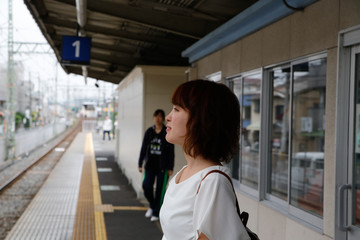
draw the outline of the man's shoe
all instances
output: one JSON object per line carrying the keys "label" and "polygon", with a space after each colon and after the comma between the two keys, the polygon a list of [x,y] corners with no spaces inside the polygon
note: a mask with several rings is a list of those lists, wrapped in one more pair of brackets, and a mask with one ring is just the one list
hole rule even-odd
{"label": "man's shoe", "polygon": [[153,216],[152,216],[150,220],[151,222],[158,221],[159,221],[159,217]]}
{"label": "man's shoe", "polygon": [[152,217],[153,210],[150,208],[146,211],[145,216],[146,217],[148,218]]}

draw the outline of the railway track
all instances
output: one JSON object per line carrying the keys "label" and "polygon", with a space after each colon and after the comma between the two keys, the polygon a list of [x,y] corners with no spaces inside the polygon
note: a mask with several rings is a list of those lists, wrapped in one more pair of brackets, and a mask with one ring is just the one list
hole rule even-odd
{"label": "railway track", "polygon": [[56,164],[61,158],[76,136],[81,130],[81,120],[74,128],[67,132],[67,135],[57,144],[53,147],[44,155],[38,159],[23,165],[13,172],[11,176],[0,184],[0,240],[5,239],[7,234],[11,229],[41,187]]}

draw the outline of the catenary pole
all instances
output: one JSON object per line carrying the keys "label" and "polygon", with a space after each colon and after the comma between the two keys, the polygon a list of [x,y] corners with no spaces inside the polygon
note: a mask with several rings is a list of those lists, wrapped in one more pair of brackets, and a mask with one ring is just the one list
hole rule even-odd
{"label": "catenary pole", "polygon": [[7,83],[7,91],[6,114],[6,132],[5,136],[6,148],[6,159],[15,159],[15,123],[14,118],[15,120],[14,93],[14,73],[13,68],[14,70],[13,47],[13,16],[12,14],[13,4],[12,0],[8,0],[8,60]]}

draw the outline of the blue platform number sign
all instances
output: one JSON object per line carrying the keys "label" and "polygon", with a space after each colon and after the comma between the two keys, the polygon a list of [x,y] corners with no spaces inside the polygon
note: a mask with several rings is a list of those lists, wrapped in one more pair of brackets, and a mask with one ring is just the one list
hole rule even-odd
{"label": "blue platform number sign", "polygon": [[87,37],[67,36],[63,36],[62,41],[62,63],[65,64],[72,64],[89,65],[90,61],[91,39],[92,38]]}

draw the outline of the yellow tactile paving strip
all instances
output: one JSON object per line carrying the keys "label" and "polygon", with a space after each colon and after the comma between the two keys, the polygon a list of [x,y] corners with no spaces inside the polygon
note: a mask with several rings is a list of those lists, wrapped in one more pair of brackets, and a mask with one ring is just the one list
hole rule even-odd
{"label": "yellow tactile paving strip", "polygon": [[83,169],[81,179],[81,184],[79,194],[74,228],[72,240],[82,239],[93,240],[99,239],[107,240],[105,223],[104,218],[103,211],[99,211],[98,206],[102,206],[102,203],[96,166],[94,148],[91,133],[87,133],[86,137],[84,153],[84,158]]}
{"label": "yellow tactile paving strip", "polygon": [[149,208],[145,207],[129,206],[113,206],[113,209],[116,210],[121,210],[130,211],[128,210],[135,211],[145,211]]}
{"label": "yellow tactile paving strip", "polygon": [[95,205],[95,211],[111,213],[115,211],[145,211],[149,208],[145,207],[133,206],[114,206],[110,204],[103,204],[101,205]]}

